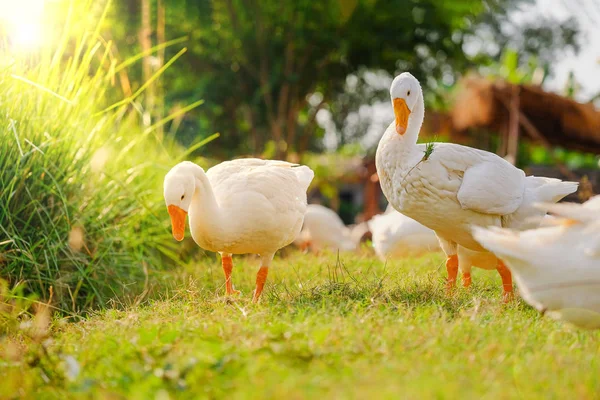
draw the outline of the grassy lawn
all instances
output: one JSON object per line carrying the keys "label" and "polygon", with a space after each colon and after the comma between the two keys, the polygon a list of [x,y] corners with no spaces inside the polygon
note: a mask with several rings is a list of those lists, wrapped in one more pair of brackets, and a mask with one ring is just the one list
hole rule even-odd
{"label": "grassy lawn", "polygon": [[91,397],[152,399],[187,398],[413,398],[597,398],[600,391],[600,332],[583,332],[545,318],[519,300],[509,306],[501,305],[498,274],[475,269],[471,291],[460,288],[448,298],[443,289],[443,257],[438,254],[384,264],[365,252],[360,255],[323,254],[317,257],[293,252],[275,260],[261,305],[249,303],[257,259],[238,257],[233,279],[244,295],[234,301],[223,298],[223,280],[219,262],[204,260],[194,267],[160,279],[168,283],[144,303],[105,310],[81,322],[52,321],[46,332],[44,321],[31,321],[42,330],[37,336],[26,323],[0,341],[0,398],[18,397],[39,398]]}

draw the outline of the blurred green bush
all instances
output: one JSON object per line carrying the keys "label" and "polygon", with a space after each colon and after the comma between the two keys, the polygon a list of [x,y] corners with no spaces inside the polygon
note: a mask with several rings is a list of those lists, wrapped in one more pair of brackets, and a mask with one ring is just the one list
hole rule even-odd
{"label": "blurred green bush", "polygon": [[[0,278],[8,281],[11,288],[22,287],[21,293],[51,304],[62,312],[79,313],[94,307],[106,305],[110,299],[126,302],[133,301],[148,290],[148,274],[174,265],[173,244],[162,200],[162,179],[168,168],[176,162],[170,155],[178,151],[173,142],[156,135],[155,127],[169,121],[169,117],[144,128],[134,99],[143,89],[111,107],[105,99],[114,97],[118,89],[115,83],[117,74],[122,66],[111,52],[111,43],[103,41],[97,30],[90,33],[89,28],[102,25],[102,14],[79,15],[71,10],[65,20],[62,35],[55,43],[36,52],[18,53],[5,41],[0,48],[0,177]],[[88,31],[75,30],[72,26],[84,26]]]}

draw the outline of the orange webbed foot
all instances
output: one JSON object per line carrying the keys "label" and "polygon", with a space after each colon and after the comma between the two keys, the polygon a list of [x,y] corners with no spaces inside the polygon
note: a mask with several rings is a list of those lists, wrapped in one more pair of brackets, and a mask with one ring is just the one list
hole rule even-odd
{"label": "orange webbed foot", "polygon": [[225,276],[226,295],[229,296],[238,295],[242,293],[238,290],[235,290],[233,285],[231,275],[232,275],[233,263],[231,255],[222,255],[222,265]]}
{"label": "orange webbed foot", "polygon": [[458,255],[451,255],[447,257],[446,264],[447,274],[448,274],[446,282],[446,287],[447,295],[451,293],[453,288],[455,287],[458,273]]}
{"label": "orange webbed foot", "polygon": [[502,300],[504,304],[508,304],[514,301],[515,300],[515,296],[513,291],[504,291],[502,296],[503,300]]}
{"label": "orange webbed foot", "polygon": [[268,274],[268,267],[266,266],[262,266],[259,270],[256,277],[256,286],[253,297],[253,303],[257,303],[258,302],[263,291],[264,287]]}
{"label": "orange webbed foot", "polygon": [[514,296],[512,280],[512,275],[510,271],[502,261],[498,258],[497,270],[501,277],[503,285],[503,303],[509,303],[514,300]]}
{"label": "orange webbed foot", "polygon": [[463,273],[462,276],[463,287],[468,288],[470,287],[472,282],[471,275],[469,272],[465,272],[467,273]]}

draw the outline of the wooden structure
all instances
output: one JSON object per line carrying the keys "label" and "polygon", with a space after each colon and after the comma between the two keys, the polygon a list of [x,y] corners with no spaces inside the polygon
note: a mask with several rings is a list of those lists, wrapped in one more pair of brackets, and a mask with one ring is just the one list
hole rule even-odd
{"label": "wooden structure", "polygon": [[[556,94],[547,92],[536,86],[510,84],[502,81],[493,81],[481,78],[468,78],[461,83],[462,89],[456,100],[451,115],[453,130],[459,135],[470,129],[483,129],[500,133],[501,140],[498,154],[515,163],[519,139],[524,135],[549,149],[554,146],[560,146],[567,149],[600,154],[600,112],[591,104],[583,104]],[[565,176],[574,179],[575,175],[557,161],[557,166]]]}
{"label": "wooden structure", "polygon": [[362,221],[367,221],[381,212],[380,207],[381,199],[383,195],[378,180],[374,178],[377,172],[374,158],[368,158],[364,160],[364,174],[363,178],[364,184],[364,205],[363,212],[361,216]]}

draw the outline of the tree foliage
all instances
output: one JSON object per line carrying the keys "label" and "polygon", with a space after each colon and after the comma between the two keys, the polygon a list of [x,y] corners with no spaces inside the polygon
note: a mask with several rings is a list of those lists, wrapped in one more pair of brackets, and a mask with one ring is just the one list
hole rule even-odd
{"label": "tree foliage", "polygon": [[[172,107],[181,102],[202,98],[206,103],[183,121],[178,134],[181,140],[188,143],[198,136],[205,136],[216,131],[221,132],[220,158],[242,153],[251,153],[284,158],[293,152],[302,152],[314,145],[314,139],[322,134],[316,123],[316,112],[325,107],[337,108],[332,104],[345,92],[347,76],[366,70],[383,70],[389,74],[408,69],[425,84],[434,85],[443,79],[452,83],[456,74],[467,69],[472,64],[464,49],[465,40],[476,36],[484,23],[492,31],[500,26],[508,11],[525,0],[465,0],[458,2],[435,0],[300,0],[289,2],[274,0],[207,0],[195,1],[175,0],[166,5],[166,24],[167,40],[186,35],[188,51],[179,65],[168,71],[164,83],[167,106]],[[126,14],[127,25],[117,34],[131,42],[132,30],[140,30],[140,4],[152,0],[119,0],[119,15]],[[537,45],[526,39],[520,46],[532,54],[548,43],[538,38]],[[486,59],[494,58],[493,54],[484,53]],[[497,41],[499,47],[508,42]],[[373,99],[366,96],[364,104]]]}

